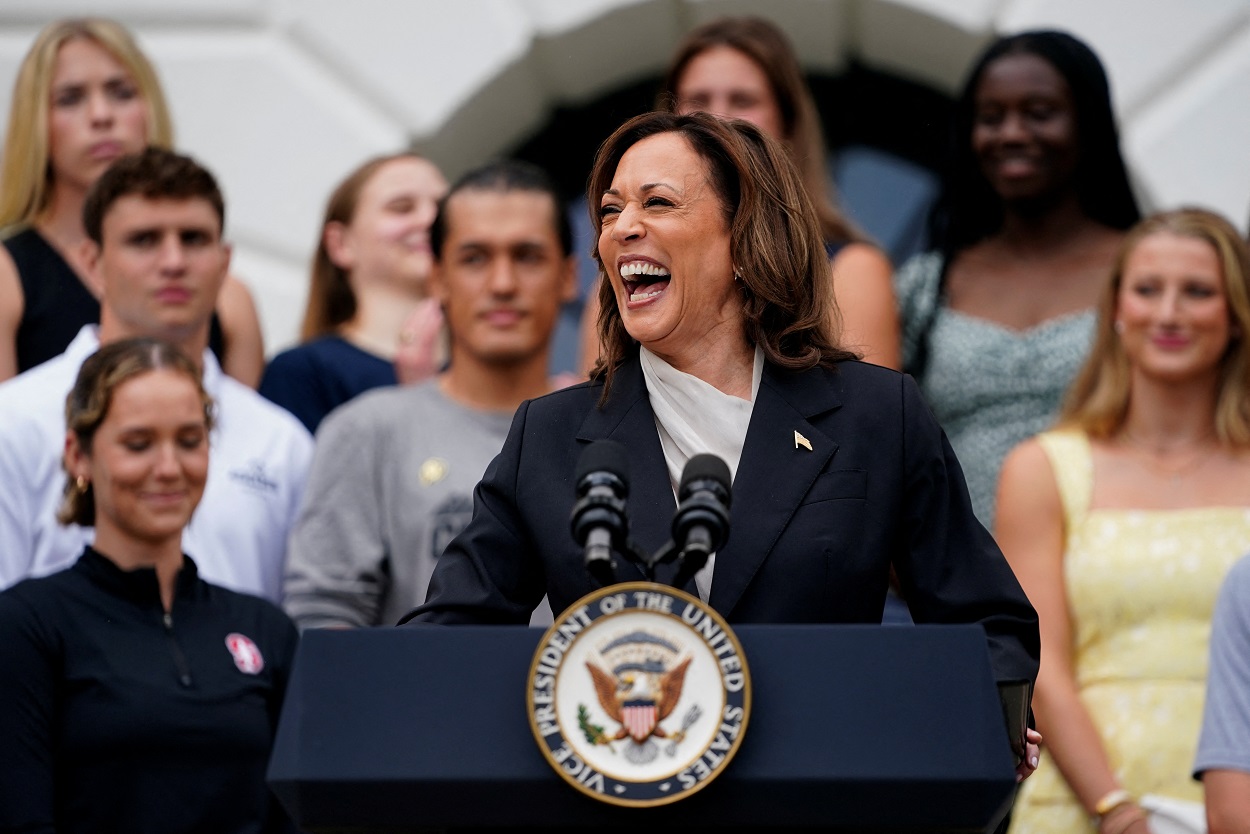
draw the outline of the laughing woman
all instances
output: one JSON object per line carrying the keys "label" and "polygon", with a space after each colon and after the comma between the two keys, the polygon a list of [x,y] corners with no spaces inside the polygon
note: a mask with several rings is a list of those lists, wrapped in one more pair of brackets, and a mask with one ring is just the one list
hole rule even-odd
{"label": "laughing woman", "polygon": [[107,830],[159,834],[208,831],[228,834],[287,830],[285,818],[268,793],[265,771],[296,643],[295,626],[271,603],[205,583],[181,548],[181,535],[202,495],[208,470],[212,407],[195,366],[167,343],[141,338],[109,344],[85,362],[67,402],[66,485],[61,521],[95,525],[96,538],[73,567],[43,578],[29,579],[0,594],[0,805],[0,831],[71,833]]}
{"label": "laughing woman", "polygon": [[1250,353],[1245,336],[1250,327],[1250,253],[1230,223],[1208,212],[1190,209],[1150,217],[1129,232],[1100,305],[1095,346],[1064,407],[1059,427],[1021,445],[1006,459],[1000,487],[997,538],[1039,614],[1044,651],[1033,705],[1050,754],[1017,805],[1013,832],[1143,834],[1150,830],[1138,801],[1147,793],[1198,803],[1202,790],[1190,776],[1201,718],[1211,618],[1220,583],[1236,559],[1250,548]]}
{"label": "laughing woman", "polygon": [[[690,31],[678,46],[656,100],[657,106],[682,114],[705,112],[723,118],[745,120],[778,141],[794,161],[816,214],[829,262],[824,280],[832,280],[844,343],[863,354],[864,360],[897,370],[901,365],[899,329],[891,280],[892,267],[886,255],[859,231],[838,206],[827,171],[825,141],[816,104],[793,47],[783,29],[760,17],[730,17],[713,20]],[[592,298],[582,325],[582,349],[588,369],[598,355],[597,332],[598,300]]]}
{"label": "laughing woman", "polygon": [[[1037,661],[1037,618],[994,542],[973,515],[958,463],[908,376],[859,361],[838,343],[823,235],[799,175],[784,148],[751,125],[706,114],[651,113],[625,123],[601,146],[588,190],[599,230],[603,355],[592,381],[521,405],[502,450],[475,491],[473,519],[441,556],[417,621],[525,623],[545,593],[557,612],[598,587],[584,567],[582,550],[563,522],[575,502],[573,473],[583,450],[595,440],[611,439],[629,448],[633,475],[628,502],[632,539],[652,553],[670,537],[677,484],[690,457],[711,452],[725,460],[733,477],[730,540],[687,586],[733,623],[880,623],[892,562],[920,622],[979,623],[986,631],[995,673],[1003,680],[1033,680]],[[621,579],[644,577],[633,564],[622,566]]]}

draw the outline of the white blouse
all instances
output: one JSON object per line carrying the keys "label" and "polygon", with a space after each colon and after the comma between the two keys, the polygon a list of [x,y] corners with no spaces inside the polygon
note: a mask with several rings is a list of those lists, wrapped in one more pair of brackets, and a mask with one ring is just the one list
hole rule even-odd
{"label": "white blouse", "polygon": [[[711,453],[727,462],[732,478],[736,476],[754,403],[762,376],[763,352],[756,346],[753,367],[750,400],[726,394],[699,378],[676,369],[646,348],[640,347],[640,362],[675,497],[686,463],[696,454]],[[715,557],[713,553],[695,578],[700,598],[707,602],[710,593]]]}

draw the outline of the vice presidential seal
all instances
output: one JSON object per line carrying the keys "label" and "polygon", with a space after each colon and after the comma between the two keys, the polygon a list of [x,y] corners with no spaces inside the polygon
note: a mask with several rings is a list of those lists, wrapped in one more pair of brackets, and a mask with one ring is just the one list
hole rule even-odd
{"label": "vice presidential seal", "polygon": [[611,585],[582,598],[565,611],[546,632],[531,666],[527,696],[531,726],[542,751],[555,770],[574,787],[601,801],[624,806],[652,806],[676,801],[704,787],[722,772],[741,744],[750,711],[750,676],[738,641],[722,618],[700,600],[673,588],[642,582]]}

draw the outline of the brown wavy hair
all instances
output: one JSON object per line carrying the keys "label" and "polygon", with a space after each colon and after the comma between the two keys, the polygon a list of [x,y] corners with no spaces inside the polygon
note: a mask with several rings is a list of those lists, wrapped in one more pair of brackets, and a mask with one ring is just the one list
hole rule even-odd
{"label": "brown wavy hair", "polygon": [[1222,443],[1244,448],[1250,445],[1250,345],[1246,339],[1250,331],[1250,250],[1233,225],[1221,216],[1201,208],[1186,208],[1150,215],[1130,229],[1117,256],[1110,279],[1100,300],[1094,346],[1088,359],[1070,389],[1059,418],[1060,426],[1080,429],[1093,437],[1107,439],[1122,429],[1127,416],[1131,391],[1131,366],[1114,326],[1126,262],[1138,245],[1153,234],[1167,233],[1204,241],[1212,246],[1220,262],[1225,294],[1234,331],[1221,363],[1215,418],[1216,436]]}
{"label": "brown wavy hair", "polygon": [[729,47],[747,56],[759,67],[766,77],[781,115],[785,135],[779,138],[792,156],[814,206],[825,240],[833,242],[864,241],[867,237],[839,211],[826,169],[826,145],[818,112],[792,45],[783,31],[770,21],[756,17],[728,17],[713,20],[690,31],[679,44],[657,98],[657,108],[677,112],[680,105],[677,92],[681,77],[689,63],[702,52],[718,46]]}
{"label": "brown wavy hair", "polygon": [[[858,357],[840,346],[836,309],[820,225],[800,175],[785,148],[752,125],[740,120],[722,120],[702,112],[685,115],[654,111],[633,118],[616,130],[599,148],[589,180],[588,197],[592,228],[602,228],[601,196],[609,189],[621,158],[636,142],[663,133],[679,133],[706,164],[709,180],[720,201],[730,236],[731,259],[742,279],[737,283],[744,301],[743,337],[749,344],[759,346],[770,363],[796,371]],[[603,351],[591,377],[604,380],[604,399],[608,394],[613,374],[636,344],[624,327],[612,285],[596,246],[593,254],[601,272],[598,329]]]}
{"label": "brown wavy hair", "polygon": [[108,167],[90,188],[83,204],[83,225],[88,238],[98,245],[103,245],[103,224],[105,216],[118,201],[127,196],[138,196],[148,200],[202,200],[209,204],[218,219],[218,232],[224,229],[225,208],[223,195],[214,175],[192,158],[158,146],[149,146],[143,151],[121,157]]}

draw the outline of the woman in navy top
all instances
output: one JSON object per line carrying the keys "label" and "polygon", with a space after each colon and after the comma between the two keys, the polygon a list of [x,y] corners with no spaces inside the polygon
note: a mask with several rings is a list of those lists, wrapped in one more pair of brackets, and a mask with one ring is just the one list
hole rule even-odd
{"label": "woman in navy top", "polygon": [[436,370],[441,315],[435,301],[427,299],[426,283],[434,262],[428,235],[448,183],[430,161],[409,152],[372,159],[357,168],[336,189],[329,199],[313,264],[310,291],[299,346],[275,356],[265,371],[259,392],[293,413],[312,432],[332,409],[371,388],[424,378]]}

